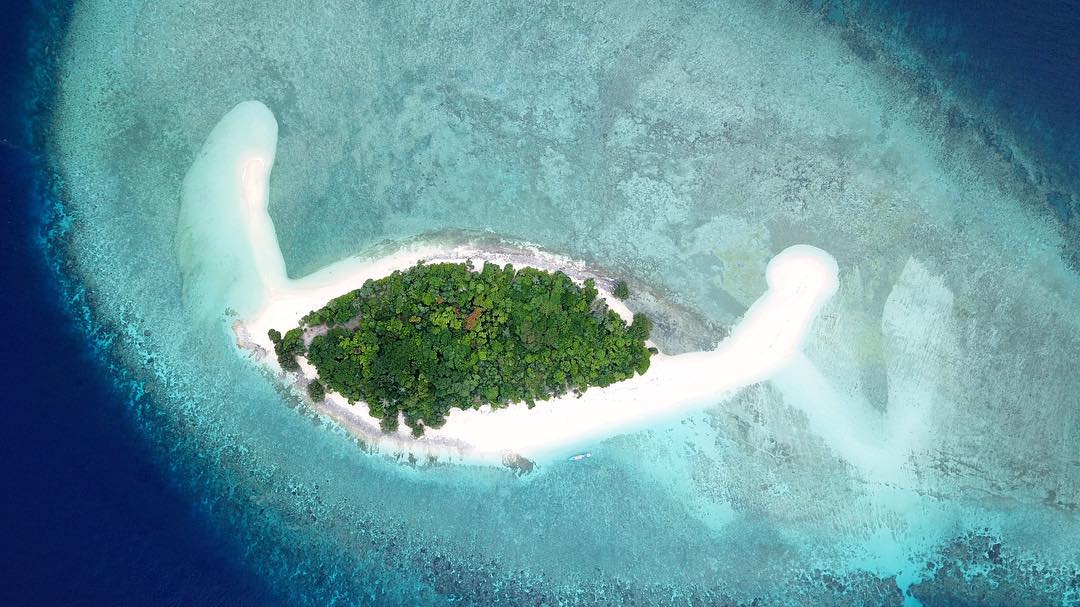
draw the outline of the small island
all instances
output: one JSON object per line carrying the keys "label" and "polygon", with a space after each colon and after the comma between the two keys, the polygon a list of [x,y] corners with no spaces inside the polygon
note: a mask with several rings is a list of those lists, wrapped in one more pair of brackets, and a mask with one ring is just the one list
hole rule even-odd
{"label": "small island", "polygon": [[[802,243],[784,247],[762,267],[767,288],[723,339],[709,350],[667,355],[650,349],[650,320],[632,311],[637,306],[626,282],[617,280],[601,267],[543,250],[536,245],[497,239],[459,241],[433,236],[379,244],[301,277],[290,278],[269,210],[270,177],[277,146],[277,122],[267,107],[257,102],[244,102],[225,115],[211,133],[184,179],[176,242],[185,306],[197,326],[230,334],[238,350],[294,395],[308,394],[311,409],[337,423],[360,440],[366,450],[409,462],[450,461],[526,468],[578,454],[585,445],[619,433],[635,431],[716,404],[746,385],[772,379],[814,386],[824,381],[800,350],[816,316],[839,287],[839,268],[828,252]],[[817,431],[857,459],[867,451],[850,438],[854,422],[826,396],[808,399],[802,406]]]}
{"label": "small island", "polygon": [[322,400],[327,390],[341,394],[350,404],[363,401],[384,432],[396,432],[401,418],[417,438],[428,428],[439,429],[452,409],[503,408],[520,401],[531,407],[537,402],[570,393],[581,395],[591,386],[604,387],[648,371],[651,352],[646,343],[653,324],[644,314],[635,314],[630,325],[607,306],[590,277],[580,287],[564,273],[485,262],[479,272],[470,262],[419,264],[379,279],[368,279],[362,287],[336,298],[301,319],[300,325],[285,332],[268,330],[281,369],[298,372],[297,356],[304,356],[319,374],[306,388],[314,401]]}

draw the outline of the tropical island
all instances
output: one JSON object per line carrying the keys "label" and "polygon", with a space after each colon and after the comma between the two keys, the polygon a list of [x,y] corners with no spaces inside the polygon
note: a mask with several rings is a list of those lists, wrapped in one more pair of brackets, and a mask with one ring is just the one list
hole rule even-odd
{"label": "tropical island", "polygon": [[296,356],[304,356],[319,375],[306,386],[311,399],[321,401],[329,389],[353,403],[363,401],[384,432],[396,432],[401,418],[417,438],[428,428],[439,429],[452,409],[504,408],[516,402],[534,406],[536,401],[568,394],[581,395],[590,387],[603,387],[647,372],[652,351],[646,343],[653,324],[644,314],[635,314],[629,325],[599,297],[593,278],[579,286],[564,273],[485,263],[478,272],[470,262],[420,264],[379,279],[368,279],[362,287],[340,296],[302,318],[299,326],[282,333],[275,329],[267,331],[282,370],[300,371]]}
{"label": "tropical island", "polygon": [[[837,262],[825,251],[806,244],[783,243],[773,258],[760,260],[767,288],[712,349],[671,355],[651,350],[650,321],[632,311],[637,304],[625,281],[615,280],[602,268],[517,241],[427,237],[368,246],[363,252],[301,277],[289,277],[269,208],[270,178],[278,142],[277,121],[266,106],[254,101],[239,104],[218,122],[184,178],[175,250],[183,278],[183,296],[193,322],[209,331],[222,330],[236,343],[237,353],[251,360],[290,395],[359,438],[365,449],[408,461],[458,461],[499,465],[563,459],[599,439],[648,427],[716,404],[743,387],[766,380],[797,382],[799,386],[824,386],[813,364],[800,352],[816,316],[839,287]],[[800,404],[814,430],[857,460],[873,456],[874,450],[851,438],[862,424],[825,393]]]}

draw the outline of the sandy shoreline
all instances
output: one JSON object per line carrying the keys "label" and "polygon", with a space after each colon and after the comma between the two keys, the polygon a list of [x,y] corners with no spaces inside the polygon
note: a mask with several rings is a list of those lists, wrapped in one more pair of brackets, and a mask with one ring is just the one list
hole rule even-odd
{"label": "sandy shoreline", "polygon": [[[538,403],[531,410],[522,403],[498,410],[453,410],[443,427],[414,440],[405,428],[385,435],[362,403],[352,406],[333,394],[315,408],[343,425],[379,452],[423,458],[502,464],[507,457],[521,456],[538,462],[563,457],[585,448],[588,442],[635,429],[652,420],[715,403],[739,388],[768,379],[801,355],[799,348],[819,309],[838,287],[836,262],[825,251],[806,245],[792,246],[777,254],[765,269],[768,289],[750,308],[726,339],[712,351],[653,356],[648,373],[604,388],[591,388],[578,398],[572,395]],[[228,113],[214,130],[185,180],[180,238],[229,248],[237,262],[217,267],[199,260],[200,250],[187,251],[188,276],[197,284],[221,289],[220,297],[236,314],[235,333],[242,350],[280,374],[267,333],[271,327],[283,332],[297,325],[301,317],[369,280],[409,267],[422,259],[428,262],[473,260],[478,269],[485,261],[563,271],[579,282],[590,275],[584,264],[529,248],[515,252],[483,250],[466,245],[446,246],[412,244],[379,258],[351,257],[301,279],[289,279],[268,211],[268,177],[273,164],[277,126],[272,115],[262,104],[247,101]],[[315,376],[314,369],[301,359],[301,372],[288,378],[300,387]],[[610,307],[628,319],[631,311],[600,288]],[[236,285],[246,285],[241,294]]]}

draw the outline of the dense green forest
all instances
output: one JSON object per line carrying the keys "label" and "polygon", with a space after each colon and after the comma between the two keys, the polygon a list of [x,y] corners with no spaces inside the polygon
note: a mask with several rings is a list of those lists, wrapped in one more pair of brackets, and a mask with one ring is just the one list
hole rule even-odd
{"label": "dense green forest", "polygon": [[[649,369],[650,352],[645,343],[653,326],[647,317],[637,313],[629,326],[599,298],[592,279],[579,286],[563,273],[485,263],[480,272],[468,263],[423,264],[374,280],[312,312],[284,336],[272,329],[270,335],[279,361],[286,370],[297,368],[296,356],[304,354],[320,376],[308,389],[312,397],[322,398],[324,390],[338,392],[351,402],[364,401],[386,431],[396,430],[400,413],[415,435],[442,425],[446,414],[454,407],[466,409],[488,404],[497,408],[521,401],[533,406],[535,401],[624,380]],[[316,334],[305,348],[304,331]]]}

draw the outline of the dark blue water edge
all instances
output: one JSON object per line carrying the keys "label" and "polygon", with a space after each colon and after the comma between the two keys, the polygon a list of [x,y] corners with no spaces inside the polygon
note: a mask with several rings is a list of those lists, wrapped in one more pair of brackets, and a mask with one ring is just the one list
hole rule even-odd
{"label": "dark blue water edge", "polygon": [[934,78],[966,97],[970,104],[993,110],[997,121],[1060,164],[1073,179],[1080,179],[1080,0],[990,0],[982,3],[957,0],[802,0],[828,25],[852,28],[844,37],[856,55],[872,63],[874,51],[865,38],[918,50],[935,70]]}
{"label": "dark blue water edge", "polygon": [[950,140],[981,146],[989,157],[998,159],[1014,185],[1023,184],[1015,193],[1028,206],[1056,222],[1065,241],[1061,258],[1080,275],[1080,0],[991,0],[983,3],[953,0],[795,0],[828,27],[835,28],[857,58],[869,64],[886,62],[888,78],[914,82],[912,93],[936,110],[927,114],[942,123],[929,125]]}
{"label": "dark blue water edge", "polygon": [[108,332],[94,326],[84,294],[63,274],[63,251],[48,247],[64,224],[54,193],[56,184],[48,168],[41,137],[52,97],[56,50],[60,48],[68,9],[58,2],[6,3],[7,14],[0,26],[0,67],[7,90],[0,113],[0,187],[4,197],[0,230],[0,273],[6,284],[0,307],[4,336],[2,373],[7,409],[0,442],[5,472],[2,531],[4,584],[0,585],[0,605],[273,605],[281,602],[259,576],[239,561],[241,547],[179,488],[130,414],[135,401],[149,398],[110,356]]}
{"label": "dark blue water edge", "polygon": [[[67,223],[39,149],[27,133],[28,121],[48,113],[51,69],[28,70],[25,57],[27,46],[37,59],[29,64],[42,68],[52,58],[46,48],[58,49],[62,24],[41,25],[50,7],[37,6],[37,16],[10,8],[3,32],[5,82],[32,82],[0,117],[5,135],[0,177],[6,196],[1,274],[19,289],[6,293],[0,311],[8,336],[4,367],[13,411],[4,429],[3,451],[10,469],[5,507],[5,570],[19,573],[0,593],[2,604],[273,604],[277,599],[258,577],[239,562],[243,548],[228,528],[200,508],[199,497],[186,489],[161,462],[163,440],[147,436],[148,429],[136,426],[134,411],[155,409],[136,378],[111,356],[112,331],[96,324],[88,297],[64,270],[63,234]],[[818,3],[824,20],[838,24],[856,22],[870,30],[896,28],[920,45],[946,58],[967,39],[955,32],[982,32],[978,25],[958,23],[926,1],[920,10],[904,14],[897,3],[865,3],[872,12],[845,16],[838,3]],[[1062,151],[1069,143],[1065,106],[1041,110],[1036,102],[1027,118],[1017,109],[1018,131],[1047,135],[1046,153],[1067,165],[1070,157]],[[986,90],[994,89],[1003,108],[1012,94],[1022,109],[1031,90],[1010,91],[1009,79],[983,79]],[[940,593],[926,604],[967,604],[962,589]],[[952,68],[971,77],[965,90],[979,92],[978,69]],[[1047,73],[1065,74],[1071,65],[1063,60]],[[1037,94],[1051,101],[1061,94],[1042,91]],[[975,55],[962,65],[979,65],[983,58]],[[978,538],[971,542],[994,546],[992,538]],[[949,35],[941,35],[933,22],[940,22]]]}

